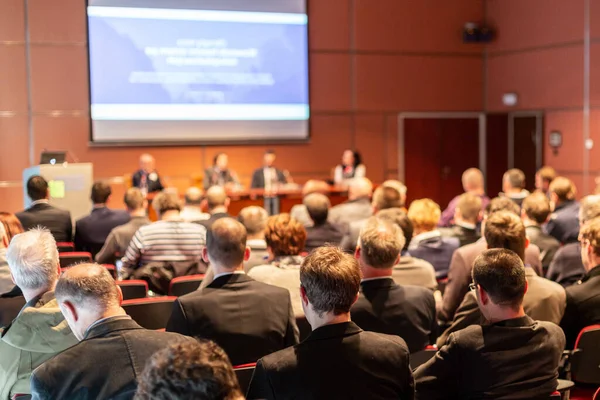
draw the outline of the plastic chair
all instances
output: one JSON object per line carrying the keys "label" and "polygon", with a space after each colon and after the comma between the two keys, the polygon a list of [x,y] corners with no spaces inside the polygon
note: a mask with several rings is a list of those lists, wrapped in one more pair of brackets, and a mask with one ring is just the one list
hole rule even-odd
{"label": "plastic chair", "polygon": [[165,296],[163,297],[149,298],[126,300],[122,302],[122,307],[131,318],[141,326],[147,329],[157,330],[166,328],[166,327],[171,315],[174,301],[178,298],[171,296]]}
{"label": "plastic chair", "polygon": [[249,364],[245,364],[233,367],[237,377],[242,393],[247,393],[250,383],[257,363],[251,363]]}
{"label": "plastic chair", "polygon": [[58,242],[56,243],[59,253],[74,252],[74,243],[72,242]]}
{"label": "plastic chair", "polygon": [[574,348],[569,357],[570,365],[570,377],[573,382],[584,384],[600,385],[600,368],[597,367],[600,365],[600,325],[593,325],[584,328],[578,335]]}
{"label": "plastic chair", "polygon": [[123,294],[123,299],[126,300],[146,298],[148,290],[148,285],[146,281],[140,280],[129,280],[125,281],[118,281],[117,283],[121,290]]}
{"label": "plastic chair", "polygon": [[201,274],[192,275],[177,277],[172,279],[169,285],[169,295],[179,297],[197,290],[204,279],[205,275]]}
{"label": "plastic chair", "polygon": [[64,253],[59,253],[60,267],[63,268],[67,268],[76,264],[83,263],[92,263],[92,257],[91,253],[87,252],[66,252]]}

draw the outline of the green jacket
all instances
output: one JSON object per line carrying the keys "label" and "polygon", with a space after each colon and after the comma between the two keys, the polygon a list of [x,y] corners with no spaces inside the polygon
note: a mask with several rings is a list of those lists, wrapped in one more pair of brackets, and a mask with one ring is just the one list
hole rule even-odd
{"label": "green jacket", "polygon": [[20,313],[10,325],[1,333],[0,346],[0,400],[10,399],[12,395],[19,393],[27,394],[31,393],[29,381],[33,370],[55,355],[76,344],[77,340],[71,331],[60,310],[53,291],[46,293],[39,298],[29,301]]}

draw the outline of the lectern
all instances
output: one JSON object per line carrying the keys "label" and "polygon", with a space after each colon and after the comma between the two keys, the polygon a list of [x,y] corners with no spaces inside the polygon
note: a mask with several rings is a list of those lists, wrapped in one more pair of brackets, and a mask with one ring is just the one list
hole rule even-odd
{"label": "lectern", "polygon": [[38,175],[42,176],[49,182],[50,192],[50,204],[63,209],[69,210],[74,221],[75,220],[89,214],[92,208],[91,195],[91,189],[93,182],[93,165],[90,163],[78,163],[72,164],[67,162],[57,165],[44,164],[28,168],[23,171],[24,203],[27,209],[31,204],[31,199],[28,197],[26,185],[27,181],[31,176]]}

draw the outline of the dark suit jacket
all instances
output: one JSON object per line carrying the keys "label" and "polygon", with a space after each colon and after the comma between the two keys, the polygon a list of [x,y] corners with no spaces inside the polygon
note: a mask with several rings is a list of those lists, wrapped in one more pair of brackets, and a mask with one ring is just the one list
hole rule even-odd
{"label": "dark suit jacket", "polygon": [[[484,238],[483,238],[474,243],[460,248],[453,254],[448,273],[448,282],[444,293],[442,306],[438,310],[438,319],[445,321],[452,321],[455,312],[468,290],[468,287],[471,282],[471,271],[475,260],[481,253],[487,249],[487,244]],[[542,268],[539,249],[535,245],[531,245],[526,248],[525,255],[525,263],[533,268],[539,276],[543,276]]]}
{"label": "dark suit jacket", "polygon": [[405,343],[400,337],[363,331],[352,322],[323,326],[315,330],[300,344],[262,358],[257,364],[247,396],[248,400],[259,399],[370,399],[413,399],[414,392],[413,379],[409,364],[409,352]]}
{"label": "dark suit jacket", "polygon": [[0,330],[10,324],[14,320],[25,305],[26,301],[22,293],[21,289],[14,285],[14,288],[9,292],[0,295]]}
{"label": "dark suit jacket", "polygon": [[49,229],[57,242],[70,242],[73,240],[72,229],[72,222],[70,212],[66,210],[63,210],[46,203],[38,203],[23,211],[16,214],[24,229],[27,230],[40,226]]}
{"label": "dark suit jacket", "polygon": [[143,370],[147,360],[156,352],[174,343],[191,339],[177,334],[146,330],[129,318],[112,318],[91,327],[81,342],[59,354],[36,369],[31,378],[32,395],[34,399],[131,399],[136,390],[137,381]]}
{"label": "dark suit jacket", "polygon": [[232,217],[230,214],[226,213],[216,213],[211,215],[209,219],[205,220],[202,220],[195,222],[203,226],[208,230],[212,225],[215,221],[221,218],[225,218]]}
{"label": "dark suit jacket", "polygon": [[579,210],[580,206],[578,202],[574,201],[568,201],[568,202],[558,205],[545,227],[546,233],[552,236],[562,243],[573,243],[578,241],[579,225]]}
{"label": "dark suit jacket", "polygon": [[453,254],[460,246],[459,240],[457,238],[453,238],[437,236],[435,237],[422,240],[414,247],[412,241],[409,250],[409,251],[412,256],[426,261],[432,264],[436,272],[436,279],[444,278],[448,275],[448,271]]}
{"label": "dark suit jacket", "polygon": [[584,277],[586,273],[585,267],[583,265],[581,257],[581,246],[579,242],[575,243],[570,243],[565,245],[557,251],[551,263],[546,274],[547,278],[560,284],[564,287],[567,287],[575,283]]}
{"label": "dark suit jacket", "polygon": [[[153,181],[147,178],[147,185],[148,193],[163,191],[164,187],[157,172],[155,172],[157,175],[157,179]],[[132,179],[132,186],[140,188],[142,180],[142,176],[146,173],[142,170],[138,170],[133,174]]]}
{"label": "dark suit jacket", "polygon": [[[258,188],[262,189],[265,188],[264,169],[262,166],[253,172],[251,184],[251,188]],[[287,183],[287,179],[282,171],[278,169],[275,169],[277,174],[278,182],[283,184]]]}
{"label": "dark suit jacket", "polygon": [[309,252],[328,243],[335,246],[338,246],[344,234],[341,226],[326,221],[324,224],[316,226],[306,227],[306,232],[307,234],[305,246],[305,250]]}
{"label": "dark suit jacket", "polygon": [[588,272],[581,282],[566,288],[567,300],[567,304],[564,316],[561,325],[565,333],[567,340],[567,348],[572,349],[579,333],[584,327],[600,323],[600,266],[596,266]]}
{"label": "dark suit jacket", "polygon": [[284,289],[256,281],[245,274],[232,274],[219,277],[204,289],[181,297],[175,302],[172,314],[167,326],[167,331],[177,332],[185,335],[199,337],[213,340],[225,350],[234,366],[254,362],[266,355],[298,343],[299,335],[292,308],[289,292]]}
{"label": "dark suit jacket", "polygon": [[552,323],[533,320],[527,316],[483,326],[474,325],[450,335],[447,342],[435,356],[415,371],[416,399],[423,400],[450,399],[548,399],[557,387],[558,365],[565,343],[564,334],[558,326]]}
{"label": "dark suit jacket", "polygon": [[434,340],[437,329],[435,302],[432,291],[424,287],[412,286],[400,286],[395,283],[392,278],[365,281],[361,283],[361,292],[357,301],[351,308],[352,321],[365,330],[399,336],[406,342],[411,353],[422,350]]}
{"label": "dark suit jacket", "polygon": [[206,190],[213,186],[218,185],[224,185],[230,183],[237,183],[237,180],[229,169],[223,171],[219,171],[214,167],[209,168],[204,171],[203,185],[204,189]]}
{"label": "dark suit jacket", "polygon": [[459,239],[460,247],[476,242],[481,237],[476,228],[474,229],[467,228],[459,225],[454,225],[450,228],[441,228],[442,235],[446,237],[453,237]]}
{"label": "dark suit jacket", "polygon": [[108,236],[113,229],[130,221],[130,216],[125,210],[113,210],[107,207],[100,207],[93,209],[89,215],[76,221],[76,225],[74,242],[76,251],[86,251],[91,253],[93,258],[101,250]]}
{"label": "dark suit jacket", "polygon": [[526,229],[526,233],[531,243],[536,245],[540,249],[542,266],[545,272],[548,269],[550,264],[561,245],[560,242],[553,237],[544,233],[540,226],[528,226]]}

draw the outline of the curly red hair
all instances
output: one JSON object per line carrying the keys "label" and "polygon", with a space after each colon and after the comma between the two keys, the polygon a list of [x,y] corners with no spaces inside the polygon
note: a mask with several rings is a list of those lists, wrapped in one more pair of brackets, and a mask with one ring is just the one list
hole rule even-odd
{"label": "curly red hair", "polygon": [[303,225],[286,213],[281,214],[269,217],[265,232],[265,239],[267,244],[271,249],[275,256],[285,256],[298,255],[304,250],[307,234]]}

